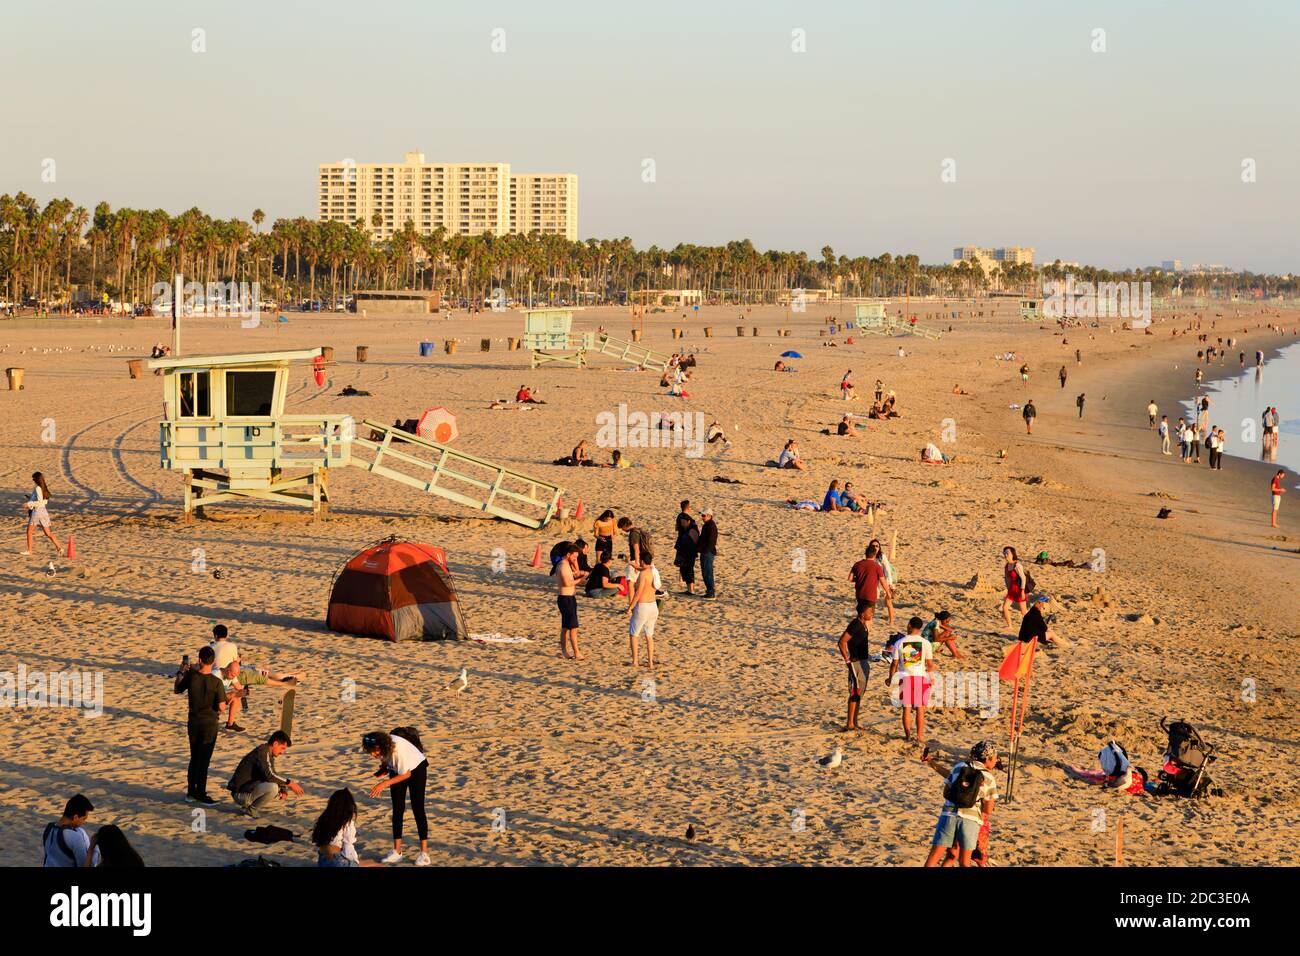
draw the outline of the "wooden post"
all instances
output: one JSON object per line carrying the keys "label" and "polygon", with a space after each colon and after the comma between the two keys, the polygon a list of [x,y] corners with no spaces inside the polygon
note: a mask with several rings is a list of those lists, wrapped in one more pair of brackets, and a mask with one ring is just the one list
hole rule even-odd
{"label": "wooden post", "polygon": [[181,300],[183,292],[183,276],[178,272],[174,277],[173,288],[172,320],[173,338],[173,344],[172,353],[173,357],[179,357],[181,353],[181,333],[180,328],[182,311]]}
{"label": "wooden post", "polygon": [[897,532],[895,528],[891,533],[890,556],[890,562],[895,564],[896,560]]}
{"label": "wooden post", "polygon": [[1115,866],[1120,867],[1124,866],[1123,859],[1124,816],[1121,812],[1118,817],[1116,832],[1115,855]]}

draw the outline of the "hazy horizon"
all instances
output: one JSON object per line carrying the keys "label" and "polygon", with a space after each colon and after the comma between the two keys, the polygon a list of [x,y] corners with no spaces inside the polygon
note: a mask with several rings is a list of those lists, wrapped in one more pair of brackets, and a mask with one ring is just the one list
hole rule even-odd
{"label": "hazy horizon", "polygon": [[[514,170],[575,172],[579,177],[579,237],[630,237],[639,246],[752,239],[757,246],[851,255],[914,251],[926,263],[946,262],[957,244],[1035,246],[1039,263],[1060,259],[1113,268],[1156,265],[1166,258],[1277,273],[1299,272],[1289,213],[1300,207],[1300,137],[1291,100],[1300,72],[1290,46],[1300,24],[1300,7],[1285,2],[1092,4],[1085,11],[1013,2],[905,4],[730,2],[696,5],[671,0],[646,8],[575,2],[559,5],[395,2],[362,10],[333,0],[261,4],[238,0],[209,8],[144,0],[122,7],[74,0],[6,11],[10,44],[0,65],[9,95],[1,107],[0,192],[178,211],[194,206],[216,216],[316,217],[317,164],[349,157],[361,162],[399,162],[408,150],[432,160],[509,162]],[[946,159],[956,160],[956,182],[940,181]],[[192,52],[194,29],[205,30],[206,53]],[[806,53],[791,50],[795,29],[806,31]],[[1105,53],[1092,53],[1095,28],[1105,29]],[[1256,164],[1256,182],[1241,181],[1246,158]],[[655,160],[656,182],[641,179],[646,158]],[[492,52],[494,29],[504,30],[505,52]],[[47,159],[57,163],[54,183],[41,181]]]}

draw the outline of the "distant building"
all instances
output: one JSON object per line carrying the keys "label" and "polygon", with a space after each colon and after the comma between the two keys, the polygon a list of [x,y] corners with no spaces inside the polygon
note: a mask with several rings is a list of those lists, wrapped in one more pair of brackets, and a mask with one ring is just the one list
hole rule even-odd
{"label": "distant building", "polygon": [[1174,259],[1172,260],[1163,260],[1160,265],[1161,270],[1165,272],[1183,272],[1181,260]]}
{"label": "distant building", "polygon": [[954,248],[952,265],[955,266],[964,261],[979,265],[986,276],[992,275],[995,269],[1001,271],[1007,266],[1017,264],[1033,265],[1036,250],[1032,247],[1017,247],[987,248],[968,245]]}
{"label": "distant building", "polygon": [[577,176],[573,174],[512,174],[509,163],[427,163],[423,153],[409,152],[402,163],[386,164],[356,163],[350,160],[319,165],[318,219],[360,224],[380,240],[392,237],[410,220],[419,234],[427,235],[440,226],[453,235],[507,234],[537,232],[561,235],[572,242],[577,240]]}

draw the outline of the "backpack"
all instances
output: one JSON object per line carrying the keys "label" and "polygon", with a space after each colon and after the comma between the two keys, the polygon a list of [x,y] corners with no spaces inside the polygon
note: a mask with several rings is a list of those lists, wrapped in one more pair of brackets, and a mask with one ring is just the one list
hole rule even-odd
{"label": "backpack", "polygon": [[1108,776],[1115,776],[1123,773],[1130,765],[1130,761],[1126,751],[1118,742],[1111,740],[1101,750],[1098,757],[1101,768]]}
{"label": "backpack", "polygon": [[958,764],[953,773],[945,784],[943,794],[946,800],[958,809],[969,809],[976,806],[980,790],[983,784],[983,771],[965,762]]}
{"label": "backpack", "polygon": [[1167,725],[1168,743],[1167,755],[1179,764],[1190,769],[1200,768],[1206,762],[1207,750],[1195,728],[1185,721],[1175,721]]}
{"label": "backpack", "polygon": [[[67,857],[69,866],[76,867],[77,863],[75,855],[66,840],[63,827],[57,821],[47,824],[42,834],[42,844],[43,848],[47,845],[52,831],[55,835],[57,848]],[[48,852],[44,852],[43,861],[43,866],[48,866]]]}
{"label": "backpack", "polygon": [[399,737],[406,740],[418,749],[421,753],[425,752],[416,728],[413,726],[404,726],[393,728],[390,732],[390,736]]}
{"label": "backpack", "polygon": [[1020,564],[1024,579],[1024,592],[1026,595],[1031,594],[1036,590],[1036,582],[1028,568]]}

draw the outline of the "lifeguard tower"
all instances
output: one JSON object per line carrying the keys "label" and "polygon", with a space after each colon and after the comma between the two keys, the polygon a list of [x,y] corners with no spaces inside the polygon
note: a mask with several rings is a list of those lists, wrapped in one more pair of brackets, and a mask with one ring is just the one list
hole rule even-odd
{"label": "lifeguard tower", "polygon": [[1021,299],[1019,306],[1019,315],[1022,320],[1029,321],[1040,321],[1043,317],[1043,312],[1040,300],[1036,299]]}
{"label": "lifeguard tower", "polygon": [[886,304],[879,302],[872,303],[860,303],[856,305],[855,314],[855,327],[862,332],[868,334],[889,335],[892,331],[892,326],[886,312]]}
{"label": "lifeguard tower", "polygon": [[161,466],[185,475],[184,520],[209,505],[240,499],[258,499],[310,508],[315,516],[329,513],[328,470],[352,466],[528,527],[541,528],[554,515],[561,492],[560,487],[389,425],[363,420],[364,438],[350,415],[291,415],[284,412],[290,365],[309,360],[317,370],[324,368],[324,349],[212,356],[191,356],[150,360],[149,367],[163,372],[165,417],[160,424]]}
{"label": "lifeguard tower", "polygon": [[560,363],[582,368],[587,365],[587,353],[604,354],[638,367],[666,371],[669,357],[636,343],[593,332],[574,333],[572,329],[573,312],[582,310],[562,308],[524,309],[525,323],[523,345],[530,351],[532,369],[550,363]]}

